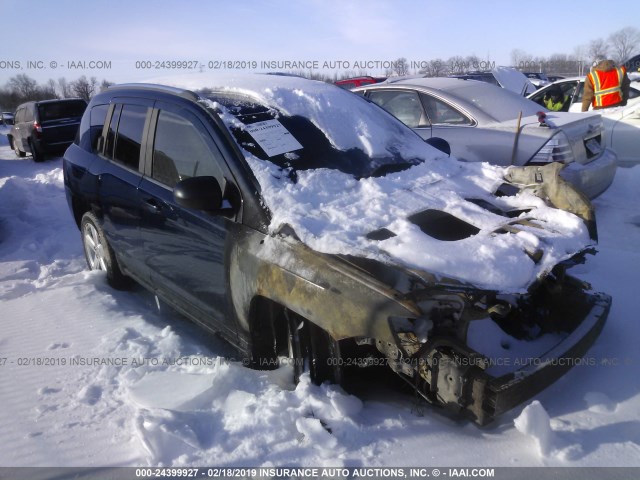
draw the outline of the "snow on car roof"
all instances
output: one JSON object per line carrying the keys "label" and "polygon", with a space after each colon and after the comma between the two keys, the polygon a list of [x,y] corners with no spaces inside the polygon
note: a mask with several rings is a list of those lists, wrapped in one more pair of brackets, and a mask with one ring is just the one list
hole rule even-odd
{"label": "snow on car roof", "polygon": [[[402,149],[405,156],[424,155],[424,143],[415,133],[408,134],[405,127],[397,122],[388,122],[382,125],[376,119],[380,115],[365,100],[348,91],[324,82],[310,80],[295,76],[254,74],[255,75],[215,75],[194,73],[177,77],[154,78],[153,82],[197,91],[205,89],[218,90],[247,95],[264,104],[290,116],[299,115],[310,119],[327,137],[336,148],[346,150],[350,148],[361,148],[373,155],[385,155],[390,146],[396,147],[398,137],[402,138]],[[434,150],[430,157],[437,156]]]}
{"label": "snow on car roof", "polygon": [[[332,85],[294,77],[261,75],[213,77],[209,75],[194,74],[153,80],[154,82],[196,90],[206,88],[248,95],[286,115],[298,115],[306,117],[323,132],[337,149],[359,148],[372,158],[392,145],[406,158],[420,158],[423,163],[403,171],[380,177],[357,178],[341,171],[324,168],[297,171],[297,181],[293,181],[280,167],[243,149],[245,157],[260,184],[265,201],[272,214],[270,233],[277,233],[284,224],[291,225],[302,242],[319,252],[361,256],[426,271],[484,288],[519,293],[559,262],[572,256],[590,244],[588,232],[582,221],[572,214],[546,206],[542,200],[530,194],[498,198],[492,194],[503,181],[503,168],[479,163],[464,163],[448,158],[424,142],[409,129],[374,105],[354,94]],[[458,240],[442,240],[425,233],[419,221],[408,219],[414,214],[425,211],[445,212],[470,225],[474,233]],[[519,233],[496,233],[501,227],[515,220],[492,212],[466,199],[482,200],[503,209],[523,209],[521,217],[533,219],[540,226],[522,226]],[[215,105],[230,130],[238,126],[238,119],[221,105]],[[372,232],[384,228],[394,235],[388,238],[375,241],[367,236]],[[538,264],[532,260],[531,253],[540,250],[544,253]]]}

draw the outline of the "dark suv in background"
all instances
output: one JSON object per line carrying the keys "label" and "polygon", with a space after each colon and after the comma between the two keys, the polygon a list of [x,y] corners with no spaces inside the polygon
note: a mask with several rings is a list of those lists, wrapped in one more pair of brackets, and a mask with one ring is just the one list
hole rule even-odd
{"label": "dark suv in background", "polygon": [[81,118],[88,104],[82,99],[50,100],[24,103],[17,108],[14,120],[14,124],[8,137],[11,147],[19,157],[24,157],[28,151],[35,161],[39,162],[44,160],[47,154],[62,153],[73,142],[79,127]]}

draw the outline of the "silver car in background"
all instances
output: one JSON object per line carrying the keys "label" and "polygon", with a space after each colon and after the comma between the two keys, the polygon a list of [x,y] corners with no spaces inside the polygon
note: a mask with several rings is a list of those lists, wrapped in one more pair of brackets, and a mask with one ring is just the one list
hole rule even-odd
{"label": "silver car in background", "polygon": [[617,165],[617,155],[603,143],[603,121],[600,115],[591,115],[551,112],[532,101],[499,87],[479,81],[448,78],[404,78],[353,89],[356,93],[364,96],[396,117],[426,139],[437,137],[445,139],[450,145],[452,155],[463,161],[482,161],[503,166],[543,165],[555,161],[566,165],[561,175],[590,198],[594,198],[606,190],[613,181]]}

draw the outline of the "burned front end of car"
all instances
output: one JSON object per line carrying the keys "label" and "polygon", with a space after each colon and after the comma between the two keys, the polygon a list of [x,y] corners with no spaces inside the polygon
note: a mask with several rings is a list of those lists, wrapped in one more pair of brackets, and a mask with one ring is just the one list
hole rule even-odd
{"label": "burned front end of car", "polygon": [[[276,95],[271,87],[257,99],[225,90],[209,97],[208,109],[220,116],[254,176],[255,192],[266,212],[264,224],[251,229],[239,226],[228,252],[230,297],[238,328],[238,342],[257,368],[267,365],[277,366],[279,357],[294,359],[294,379],[307,370],[312,382],[342,382],[341,365],[371,366],[385,363],[430,403],[469,417],[482,426],[545,388],[580,360],[601,331],[612,301],[607,295],[591,292],[589,285],[567,274],[567,269],[591,251],[597,239],[595,216],[588,199],[558,176],[564,165],[557,163],[504,169],[486,164],[458,162],[424,143],[414,132],[359,97],[314,83],[314,95],[303,95],[301,89]],[[353,122],[355,113],[372,121]]]}
{"label": "burned front end of car", "polygon": [[[358,338],[356,343],[374,345],[386,359],[385,363],[415,389],[427,401],[455,413],[465,415],[481,426],[489,423],[497,417],[540,392],[573,367],[589,363],[583,357],[599,335],[605,323],[612,301],[609,295],[593,292],[589,284],[569,274],[570,268],[585,261],[585,256],[596,253],[591,246],[555,266],[529,286],[526,292],[512,293],[479,289],[453,279],[438,277],[422,271],[408,270],[412,276],[405,293],[396,296],[399,303],[413,305],[420,314],[413,316],[390,316],[387,320],[393,341],[368,338]],[[506,172],[504,190],[514,192],[528,190],[553,205],[575,214],[584,220],[592,240],[596,239],[595,217],[589,201],[558,176],[560,165],[551,165],[546,167],[518,167]],[[513,233],[525,225],[531,225],[525,217],[506,223],[504,228]],[[369,262],[354,260],[364,269]],[[529,255],[535,261],[539,251]]]}
{"label": "burned front end of car", "polygon": [[[371,340],[387,360],[387,364],[429,402],[467,416],[480,425],[484,425],[547,387],[572,367],[581,364],[582,358],[598,336],[605,322],[611,303],[609,295],[591,292],[589,285],[567,274],[565,264],[558,267],[524,294],[503,294],[444,284],[420,287],[403,296],[401,300],[414,302],[423,314],[413,318],[390,317],[388,321],[394,342]],[[359,339],[359,343],[366,343],[367,339]]]}

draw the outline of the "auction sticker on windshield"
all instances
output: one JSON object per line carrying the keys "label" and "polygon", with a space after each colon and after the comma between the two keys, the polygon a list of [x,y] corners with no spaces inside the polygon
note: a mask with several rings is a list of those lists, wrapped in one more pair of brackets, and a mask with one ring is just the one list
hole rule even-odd
{"label": "auction sticker on windshield", "polygon": [[284,126],[279,121],[274,119],[254,123],[246,126],[246,130],[255,140],[269,157],[271,157],[296,150],[303,148],[302,146]]}

